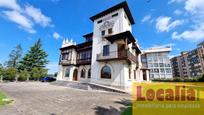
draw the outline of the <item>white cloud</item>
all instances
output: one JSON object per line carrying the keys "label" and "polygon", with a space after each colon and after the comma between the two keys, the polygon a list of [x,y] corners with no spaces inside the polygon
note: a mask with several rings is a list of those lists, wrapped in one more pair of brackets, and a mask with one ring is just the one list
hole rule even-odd
{"label": "white cloud", "polygon": [[187,0],[185,3],[185,9],[190,12],[192,13],[196,13],[200,11],[203,12],[204,8],[204,0]]}
{"label": "white cloud", "polygon": [[173,13],[177,15],[181,15],[183,12],[180,10],[175,10]]}
{"label": "white cloud", "polygon": [[3,11],[3,14],[11,21],[19,25],[19,27],[20,27],[29,32],[30,33],[34,33],[37,32],[33,29],[33,25],[32,21],[27,18],[23,15],[16,11]]}
{"label": "white cloud", "polygon": [[51,19],[43,14],[39,8],[34,8],[36,7],[29,5],[24,6],[26,7],[20,6],[17,2],[17,0],[0,0],[0,8],[4,8],[2,9],[1,9],[0,14],[7,19],[17,24],[18,24],[19,27],[25,30],[30,33],[36,33],[35,29],[34,28],[35,24],[37,24],[43,27],[52,26],[51,23]]}
{"label": "white cloud", "polygon": [[16,0],[0,0],[0,7],[7,8],[15,10],[19,10],[18,11],[21,9],[19,5],[17,4]]}
{"label": "white cloud", "polygon": [[53,34],[53,38],[57,40],[57,39],[61,38],[61,35],[59,33],[55,32]]}
{"label": "white cloud", "polygon": [[[173,39],[182,40],[186,40],[194,42],[198,42],[204,40],[204,0],[184,0],[180,2],[184,4],[184,8],[186,15],[187,13],[191,22],[188,27],[192,27],[189,29],[187,29],[182,32],[176,32],[176,31],[172,33],[172,37]],[[177,0],[172,0],[175,1]]]}
{"label": "white cloud", "polygon": [[148,15],[144,16],[144,17],[141,22],[143,23],[150,20],[151,19],[151,15]]}
{"label": "white cloud", "polygon": [[171,0],[167,3],[170,4],[175,3],[179,3],[184,1],[186,0]]}
{"label": "white cloud", "polygon": [[167,32],[172,29],[178,26],[183,24],[185,22],[182,20],[176,20],[172,22],[171,21],[171,17],[167,17],[161,16],[162,17],[158,17],[156,20],[156,28],[158,32]]}
{"label": "white cloud", "polygon": [[191,17],[193,21],[195,21],[199,23],[204,21],[204,0],[186,0],[185,5],[185,9],[188,13],[192,15]]}
{"label": "white cloud", "polygon": [[25,11],[26,15],[27,15],[32,18],[35,22],[35,23],[39,24],[44,27],[46,27],[50,25],[51,21],[52,20],[48,17],[42,14],[41,10],[30,5],[28,5],[25,7]]}
{"label": "white cloud", "polygon": [[204,29],[199,28],[197,29],[191,30],[187,30],[179,34],[177,33],[179,32],[173,32],[172,37],[174,39],[183,40],[181,39],[190,41],[194,42],[198,42],[204,40]]}

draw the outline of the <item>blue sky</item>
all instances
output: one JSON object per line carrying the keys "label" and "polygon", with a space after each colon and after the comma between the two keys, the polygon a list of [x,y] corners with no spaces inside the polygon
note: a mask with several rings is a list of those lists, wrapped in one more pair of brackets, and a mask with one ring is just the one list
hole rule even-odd
{"label": "blue sky", "polygon": [[[124,0],[0,0],[0,63],[4,63],[8,58],[9,53],[17,44],[21,44],[25,55],[30,46],[32,46],[37,39],[41,38],[43,43],[43,47],[48,53],[50,62],[48,66],[50,73],[56,72],[59,58],[59,51],[63,38],[72,38],[75,42],[80,43],[84,40],[82,36],[87,33],[92,32],[93,28],[92,21],[88,18],[110,7],[123,1]],[[127,0],[131,11],[136,23],[133,27],[133,34],[137,39],[142,49],[145,49],[151,47],[157,47],[170,45],[174,48],[170,55],[173,56],[178,55],[181,51],[190,50],[196,47],[196,45],[204,39],[204,0]]]}

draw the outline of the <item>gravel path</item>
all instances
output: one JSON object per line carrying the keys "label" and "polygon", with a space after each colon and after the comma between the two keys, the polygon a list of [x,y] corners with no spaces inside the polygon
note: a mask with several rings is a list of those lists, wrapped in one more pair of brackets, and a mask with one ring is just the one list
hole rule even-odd
{"label": "gravel path", "polygon": [[10,83],[0,83],[0,90],[6,93],[8,97],[14,100],[14,102],[6,106],[0,107],[0,115],[119,115],[124,108],[127,103],[131,98],[131,96],[126,94],[113,93],[107,92],[91,91],[75,89],[61,86],[52,85],[48,83],[34,82],[25,82],[17,83],[14,82]]}

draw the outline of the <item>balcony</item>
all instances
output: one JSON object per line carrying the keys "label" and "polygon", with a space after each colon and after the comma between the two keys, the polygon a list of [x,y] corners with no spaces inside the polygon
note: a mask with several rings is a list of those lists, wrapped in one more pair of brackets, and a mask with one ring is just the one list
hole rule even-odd
{"label": "balcony", "polygon": [[109,55],[104,55],[103,53],[97,54],[97,61],[101,62],[104,61],[119,60],[125,60],[132,61],[136,63],[138,63],[137,58],[137,57],[133,55],[130,51],[122,50],[124,51],[114,51],[109,53]]}
{"label": "balcony", "polygon": [[91,63],[91,58],[87,58],[89,59],[77,59],[77,65],[90,65]]}
{"label": "balcony", "polygon": [[60,65],[70,65],[74,63],[70,61],[72,60],[60,60]]}

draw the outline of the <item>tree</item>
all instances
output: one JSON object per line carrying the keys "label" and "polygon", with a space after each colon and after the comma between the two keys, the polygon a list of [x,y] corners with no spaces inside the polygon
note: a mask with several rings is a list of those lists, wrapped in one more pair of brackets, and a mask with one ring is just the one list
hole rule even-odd
{"label": "tree", "polygon": [[20,44],[16,46],[15,49],[12,50],[9,55],[9,60],[4,64],[9,68],[17,68],[17,67],[22,56],[22,48]]}
{"label": "tree", "polygon": [[31,72],[33,68],[45,68],[45,67],[48,62],[47,57],[48,55],[42,48],[41,40],[39,38],[38,41],[34,44],[35,45],[31,47],[27,54],[23,57],[22,61],[20,61],[20,64],[19,69],[22,70],[26,70],[30,72]]}
{"label": "tree", "polygon": [[44,69],[35,67],[33,68],[31,74],[32,72],[32,79],[36,80],[40,80],[40,78],[45,77],[47,74],[47,69]]}
{"label": "tree", "polygon": [[55,72],[54,75],[54,77],[57,77],[58,73],[59,72]]}

